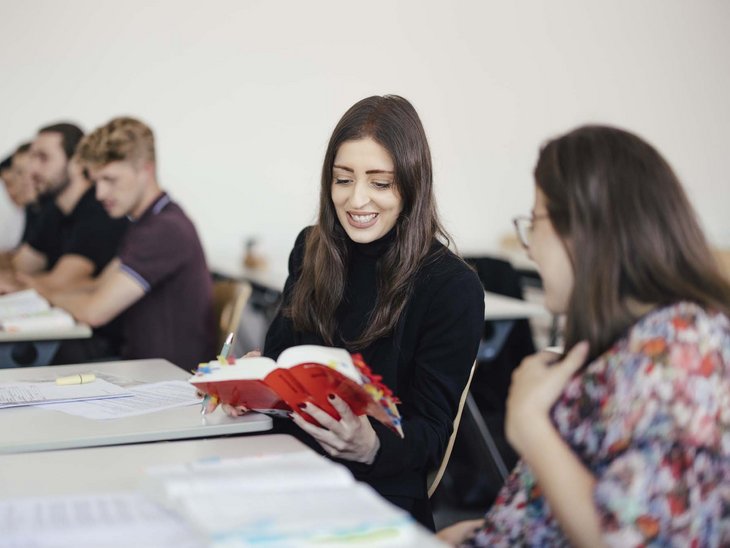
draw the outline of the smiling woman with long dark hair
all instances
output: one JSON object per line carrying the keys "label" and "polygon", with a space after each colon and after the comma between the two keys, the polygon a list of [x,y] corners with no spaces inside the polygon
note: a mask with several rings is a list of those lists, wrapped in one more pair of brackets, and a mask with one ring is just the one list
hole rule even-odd
{"label": "smiling woman with long dark hair", "polygon": [[335,397],[333,404],[342,418],[338,421],[310,404],[303,409],[326,428],[315,427],[294,414],[293,421],[277,420],[276,429],[293,434],[317,450],[346,464],[357,478],[369,483],[388,499],[412,513],[420,522],[433,529],[433,521],[426,491],[426,474],[437,467],[445,452],[460,398],[477,351],[484,320],[484,292],[475,273],[447,247],[449,241],[436,213],[430,152],[422,124],[412,104],[398,96],[374,96],[359,101],[345,113],[332,134],[323,163],[318,222],[301,232],[291,253],[282,309],[272,324],[266,338],[264,354],[275,359],[285,348],[301,344],[325,344],[358,352],[399,399],[405,437],[401,439],[380,424],[354,415],[346,404]]}

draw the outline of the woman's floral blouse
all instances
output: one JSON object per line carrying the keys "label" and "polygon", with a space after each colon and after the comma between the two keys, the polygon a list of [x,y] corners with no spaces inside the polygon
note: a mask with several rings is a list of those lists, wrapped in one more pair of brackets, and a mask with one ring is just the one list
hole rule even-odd
{"label": "woman's floral blouse", "polygon": [[[725,315],[709,313],[694,304],[684,302],[653,311],[635,324],[625,337],[570,381],[552,411],[552,420],[561,435],[595,476],[597,481],[593,499],[600,517],[605,543],[614,546],[730,546],[730,322]],[[568,544],[527,464],[520,461],[512,473],[486,516],[485,524],[466,545],[471,546],[559,546]]]}

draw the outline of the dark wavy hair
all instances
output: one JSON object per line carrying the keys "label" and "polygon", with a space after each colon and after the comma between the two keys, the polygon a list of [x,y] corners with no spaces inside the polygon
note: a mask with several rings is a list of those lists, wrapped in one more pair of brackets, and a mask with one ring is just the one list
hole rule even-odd
{"label": "dark wavy hair", "polygon": [[431,156],[424,129],[416,111],[406,99],[393,95],[369,97],[358,102],[345,113],[335,128],[326,151],[321,174],[320,204],[318,222],[307,235],[302,271],[294,288],[290,307],[284,312],[292,318],[295,330],[317,333],[329,344],[333,344],[336,312],[343,298],[348,262],[348,236],[338,220],[331,196],[334,160],[340,146],[345,142],[371,138],[387,150],[395,166],[394,185],[402,200],[403,208],[395,227],[395,242],[379,261],[377,269],[378,297],[365,330],[356,341],[347,341],[355,348],[361,348],[392,332],[405,307],[412,288],[415,274],[427,258],[435,239],[440,239],[448,246],[451,240],[439,221],[432,188],[433,184]]}
{"label": "dark wavy hair", "polygon": [[78,145],[84,136],[83,130],[75,124],[66,122],[45,126],[38,131],[38,134],[45,133],[56,133],[60,134],[62,147],[67,160],[69,160],[74,154]]}
{"label": "dark wavy hair", "polygon": [[667,305],[684,300],[730,315],[730,283],[724,278],[692,208],[675,173],[659,152],[641,138],[624,130],[603,126],[583,126],[549,142],[542,148],[534,173],[536,184],[545,195],[548,215],[556,231],[563,240],[572,262],[575,281],[566,316],[565,345],[566,350],[581,340],[588,340],[591,349],[589,357],[594,358],[609,348],[637,319],[635,308],[630,307],[631,302],[653,305]]}

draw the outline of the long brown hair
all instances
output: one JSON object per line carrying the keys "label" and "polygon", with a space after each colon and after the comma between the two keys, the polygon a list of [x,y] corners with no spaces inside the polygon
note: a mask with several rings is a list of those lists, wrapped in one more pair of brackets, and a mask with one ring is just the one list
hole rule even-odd
{"label": "long brown hair", "polygon": [[602,126],[584,126],[551,141],[542,148],[534,173],[536,183],[546,197],[548,215],[555,229],[563,240],[573,264],[575,282],[566,315],[565,346],[567,350],[581,340],[589,341],[591,358],[600,355],[637,320],[636,312],[632,313],[631,302],[653,305],[666,305],[684,300],[730,315],[730,283],[724,278],[704,236],[694,211],[671,167],[653,147],[635,135],[619,129]]}
{"label": "long brown hair", "polygon": [[292,318],[296,330],[317,333],[329,344],[333,344],[336,326],[335,315],[343,297],[348,263],[348,236],[339,222],[331,197],[334,158],[343,142],[371,138],[387,150],[395,166],[394,185],[402,200],[403,208],[395,227],[395,242],[378,262],[378,297],[365,330],[356,341],[347,341],[355,348],[362,347],[392,332],[405,307],[412,288],[415,274],[427,257],[435,238],[440,238],[448,244],[449,239],[438,218],[432,188],[433,181],[430,151],[423,126],[413,106],[404,98],[393,95],[369,97],[358,102],[345,113],[335,128],[329,142],[322,167],[318,224],[307,235],[302,271],[294,288],[290,307],[284,312]]}

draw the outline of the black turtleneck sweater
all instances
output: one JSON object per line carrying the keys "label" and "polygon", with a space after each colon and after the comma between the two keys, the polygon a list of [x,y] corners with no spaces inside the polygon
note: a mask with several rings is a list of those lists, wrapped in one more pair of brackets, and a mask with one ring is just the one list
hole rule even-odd
{"label": "black turtleneck sweater", "polygon": [[[417,273],[411,297],[393,333],[363,348],[349,349],[346,341],[353,341],[362,333],[377,299],[376,273],[378,261],[394,243],[395,230],[381,239],[367,244],[348,243],[347,277],[343,301],[337,312],[338,331],[335,340],[336,345],[362,354],[365,361],[402,402],[399,406],[405,438],[401,439],[377,421],[371,421],[380,441],[380,449],[372,466],[341,460],[359,480],[369,483],[385,497],[410,511],[423,523],[431,520],[425,484],[427,473],[438,466],[446,448],[461,395],[477,352],[484,321],[484,293],[478,277],[469,267],[437,241],[432,244],[431,254]],[[286,348],[302,344],[325,344],[317,334],[296,332],[290,320],[279,311],[267,334],[264,354],[274,359]],[[283,306],[287,306],[302,268],[307,228],[299,234],[289,260],[289,275],[284,289]],[[293,435],[320,453],[325,454],[314,439],[288,420],[276,420],[275,428]]]}

